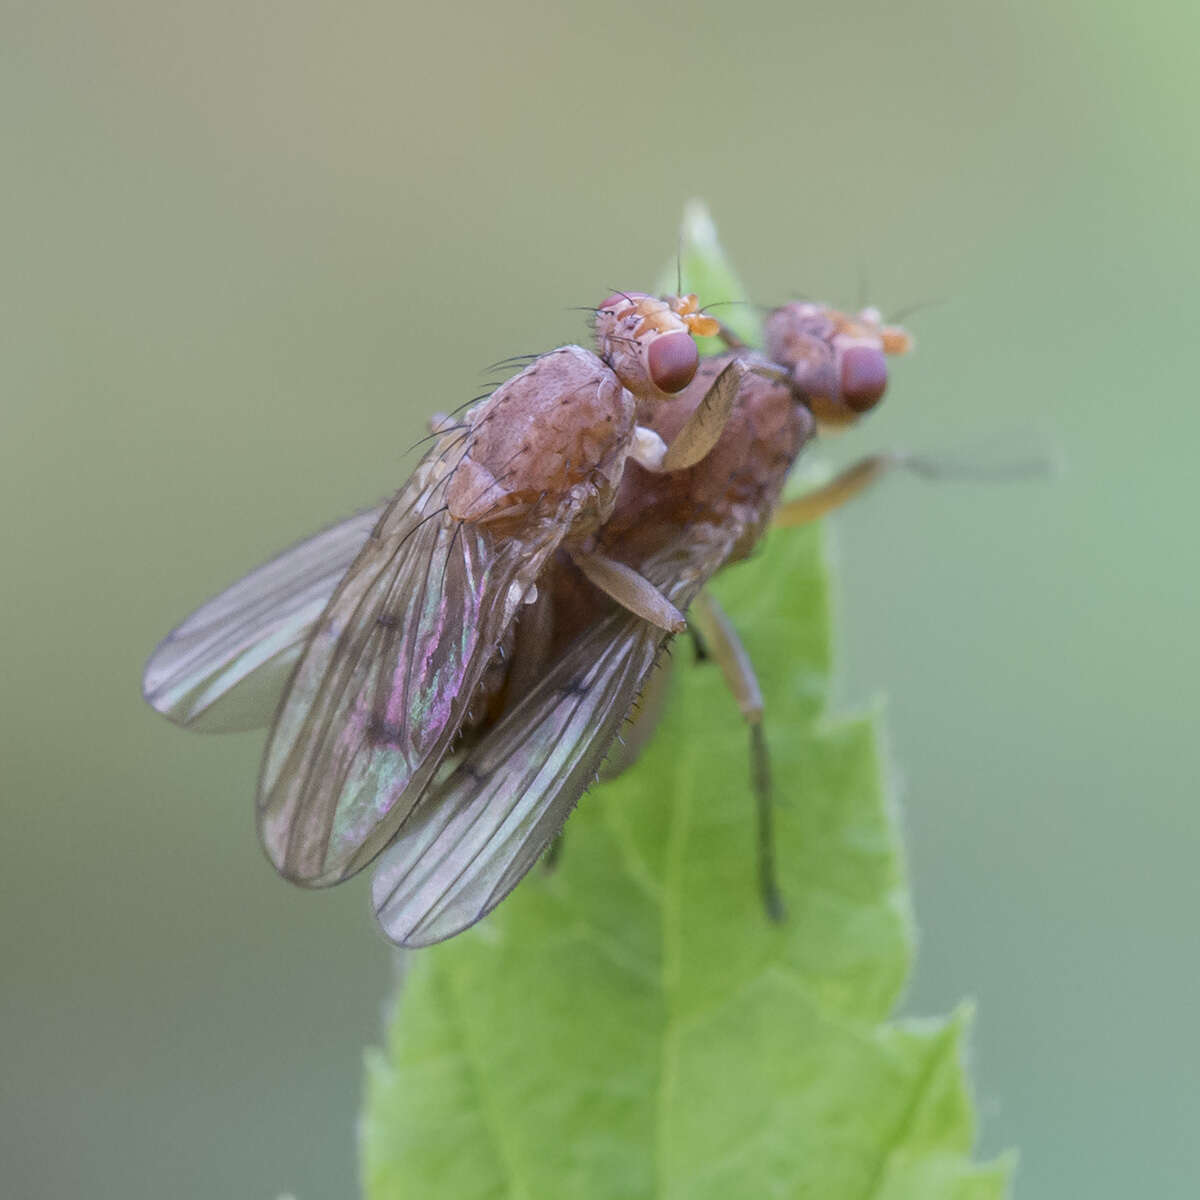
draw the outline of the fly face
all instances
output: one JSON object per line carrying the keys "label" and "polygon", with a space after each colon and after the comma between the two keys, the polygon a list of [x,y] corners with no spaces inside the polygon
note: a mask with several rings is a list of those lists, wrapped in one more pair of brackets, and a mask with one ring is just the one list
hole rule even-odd
{"label": "fly face", "polygon": [[912,338],[899,327],[885,325],[878,310],[869,308],[852,317],[824,305],[807,302],[792,302],[773,311],[766,320],[766,355],[788,372],[792,386],[803,396],[822,427],[846,427],[877,405],[885,393],[888,380],[887,356],[905,353],[912,347]]}
{"label": "fly face", "polygon": [[691,383],[698,367],[699,357],[693,336],[715,336],[720,328],[717,321],[700,313],[695,296],[657,298],[643,293],[632,292],[611,294],[596,310],[595,333],[600,354],[609,363],[626,388],[639,400],[639,416],[646,414],[664,399],[681,391]]}

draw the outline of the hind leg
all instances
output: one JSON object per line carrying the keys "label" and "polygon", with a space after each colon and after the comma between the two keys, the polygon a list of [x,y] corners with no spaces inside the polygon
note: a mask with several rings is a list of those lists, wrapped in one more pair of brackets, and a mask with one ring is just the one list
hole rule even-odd
{"label": "hind leg", "polygon": [[772,795],[769,755],[763,727],[763,697],[750,659],[728,616],[709,593],[702,591],[693,602],[690,612],[708,654],[718,665],[745,719],[749,734],[752,790],[754,795],[757,821],[757,862],[760,893],[768,916],[774,921],[782,921],[786,914],[777,879],[774,847]]}
{"label": "hind leg", "polygon": [[774,515],[773,524],[783,527],[794,527],[820,519],[861,494],[892,469],[908,464],[903,456],[895,454],[875,454],[856,461],[825,484],[779,505]]}

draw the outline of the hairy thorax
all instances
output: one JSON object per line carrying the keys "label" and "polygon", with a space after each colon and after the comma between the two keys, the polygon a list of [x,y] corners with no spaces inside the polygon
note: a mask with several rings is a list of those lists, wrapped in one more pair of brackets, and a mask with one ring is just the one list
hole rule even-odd
{"label": "hairy thorax", "polygon": [[634,408],[633,399],[602,361],[578,347],[566,347],[547,354],[505,384],[470,416],[466,449],[447,490],[447,507],[455,519],[489,526],[497,536],[519,536],[521,523],[556,513],[575,488],[581,503],[569,536],[581,536],[599,526],[611,510],[633,432]]}

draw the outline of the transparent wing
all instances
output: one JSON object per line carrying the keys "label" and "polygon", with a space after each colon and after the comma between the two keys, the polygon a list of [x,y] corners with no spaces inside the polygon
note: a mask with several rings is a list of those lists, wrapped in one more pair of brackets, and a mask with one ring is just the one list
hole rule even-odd
{"label": "transparent wing", "polygon": [[263,846],[281,874],[314,887],[338,882],[367,864],[393,835],[427,787],[459,731],[476,688],[523,599],[572,518],[574,509],[535,523],[528,536],[497,538],[480,526],[455,521],[446,513],[439,489],[454,467],[452,458],[428,460],[387,509],[318,622],[290,682],[265,755],[259,788],[258,817]]}
{"label": "transparent wing", "polygon": [[[373,883],[373,907],[389,939],[403,946],[423,946],[453,936],[491,911],[534,865],[592,781],[647,681],[668,634],[619,609],[575,640],[533,691],[500,720],[463,759],[441,787],[420,805],[382,856]],[[643,573],[683,610],[731,549],[738,531],[732,528],[701,544],[684,538],[642,567]]]}
{"label": "transparent wing", "polygon": [[448,938],[481,919],[510,892],[541,855],[597,773],[652,668],[665,634],[645,621],[625,613],[615,613],[579,638],[536,687],[468,753],[440,788],[418,807],[379,862],[371,890],[376,914],[389,939],[401,946],[420,947]]}
{"label": "transparent wing", "polygon": [[265,727],[271,720],[291,672],[316,621],[377,522],[382,509],[376,508],[353,516],[293,546],[201,606],[165,638],[153,652],[144,670],[143,693],[148,703],[174,723],[203,732],[228,732]]}

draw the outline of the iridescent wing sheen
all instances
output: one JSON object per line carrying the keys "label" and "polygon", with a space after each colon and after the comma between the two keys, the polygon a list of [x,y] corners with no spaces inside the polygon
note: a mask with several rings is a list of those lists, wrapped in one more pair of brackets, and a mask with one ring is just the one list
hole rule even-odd
{"label": "iridescent wing sheen", "polygon": [[531,586],[573,518],[578,500],[564,501],[553,518],[532,523],[527,536],[498,538],[482,526],[454,521],[446,511],[441,490],[458,459],[434,451],[387,509],[320,619],[291,680],[265,753],[258,795],[259,830],[267,853],[283,876],[312,887],[336,883],[366,865],[392,837],[426,789],[457,736],[479,682]]}
{"label": "iridescent wing sheen", "polygon": [[341,579],[364,545],[382,510],[363,511],[287,549],[197,609],[159,644],[146,664],[143,680],[143,695],[154,708],[176,724],[204,732],[229,732],[259,728],[269,724],[291,673],[309,635]]}
{"label": "iridescent wing sheen", "polygon": [[[511,891],[542,854],[592,781],[647,681],[668,634],[618,609],[578,637],[546,672],[540,683],[467,753],[444,783],[421,803],[380,859],[373,883],[373,907],[385,933],[397,944],[416,947],[447,939],[482,918]],[[677,605],[684,609],[735,543],[737,530],[729,529],[716,544],[689,545],[685,539],[641,569]]]}
{"label": "iridescent wing sheen", "polygon": [[468,752],[438,790],[421,803],[379,861],[371,890],[376,916],[390,940],[406,947],[424,946],[452,936],[484,917],[511,891],[547,847],[586,788],[590,786],[650,672],[665,633],[639,618],[616,612],[575,642],[537,687]]}

